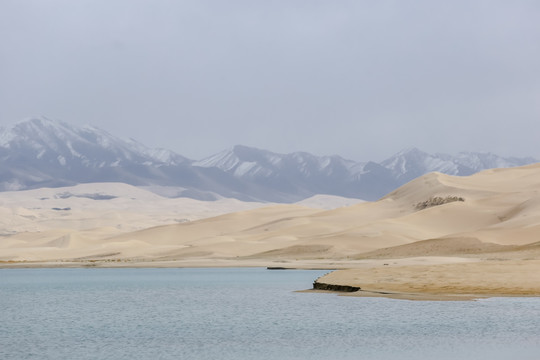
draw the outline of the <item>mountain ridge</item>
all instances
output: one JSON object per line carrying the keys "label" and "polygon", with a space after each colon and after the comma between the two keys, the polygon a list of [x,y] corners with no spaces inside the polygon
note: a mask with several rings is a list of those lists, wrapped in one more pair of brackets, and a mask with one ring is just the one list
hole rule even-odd
{"label": "mountain ridge", "polygon": [[428,172],[436,171],[451,175],[469,175],[488,168],[518,166],[536,162],[534,158],[505,158],[489,153],[462,152],[454,156],[445,154],[429,154],[416,148],[405,149],[381,162],[357,162],[337,155],[325,156],[316,156],[306,152],[296,152],[283,154],[241,145],[235,145],[223,151],[200,160],[192,160],[170,150],[159,148],[150,148],[133,139],[124,140],[93,126],[77,127],[64,122],[43,117],[22,120],[7,128],[0,128],[0,191],[64,186],[93,182],[123,182],[137,186],[157,186],[179,188],[171,196],[210,200],[222,197],[231,197],[246,201],[295,202],[319,194],[324,194],[369,200],[377,199],[409,181]]}

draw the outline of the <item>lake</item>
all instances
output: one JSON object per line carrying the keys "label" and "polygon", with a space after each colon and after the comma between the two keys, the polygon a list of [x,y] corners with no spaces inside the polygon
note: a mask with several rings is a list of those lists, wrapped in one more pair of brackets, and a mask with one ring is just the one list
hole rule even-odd
{"label": "lake", "polygon": [[185,269],[0,269],[0,359],[288,359],[540,359],[540,298],[496,298],[465,302],[436,302],[347,297],[317,293],[299,293],[294,291],[311,288],[313,280],[328,271],[289,270],[285,271],[256,268]]}

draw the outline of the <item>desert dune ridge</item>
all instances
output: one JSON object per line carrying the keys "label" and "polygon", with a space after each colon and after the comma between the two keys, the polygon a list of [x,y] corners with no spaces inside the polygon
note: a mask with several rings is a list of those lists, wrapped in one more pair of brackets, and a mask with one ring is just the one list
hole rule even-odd
{"label": "desert dune ridge", "polygon": [[[116,232],[106,227],[80,230],[53,227],[37,232],[21,232],[3,237],[0,249],[2,265],[77,264],[84,266],[185,266],[193,265],[256,266],[343,269],[318,280],[326,282],[350,284],[373,291],[441,296],[445,295],[539,295],[540,271],[540,164],[515,168],[489,170],[467,177],[460,177],[431,173],[414,180],[375,202],[364,202],[329,210],[292,204],[264,206],[188,222],[149,227],[143,226],[135,231]],[[424,265],[407,263],[407,259],[447,259]],[[19,216],[30,216],[23,208]],[[503,268],[505,276],[499,276]]]}

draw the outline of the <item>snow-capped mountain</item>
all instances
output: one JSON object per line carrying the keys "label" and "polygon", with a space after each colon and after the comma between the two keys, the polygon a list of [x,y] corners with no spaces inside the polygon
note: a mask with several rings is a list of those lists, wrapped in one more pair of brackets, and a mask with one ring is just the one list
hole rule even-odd
{"label": "snow-capped mountain", "polygon": [[504,158],[488,153],[460,153],[456,156],[441,154],[431,155],[415,148],[406,149],[379,163],[371,162],[357,162],[337,156],[316,156],[302,152],[287,154],[278,154],[263,150],[241,146],[235,146],[230,149],[193,163],[195,167],[217,168],[238,178],[263,186],[271,185],[273,189],[300,194],[328,194],[372,200],[378,199],[394,189],[419,176],[434,171],[460,176],[469,175],[488,168],[518,166],[536,162],[534,158]]}
{"label": "snow-capped mountain", "polygon": [[11,190],[43,186],[58,186],[93,181],[116,181],[137,182],[137,176],[125,170],[135,166],[154,168],[169,166],[189,165],[189,160],[168,150],[160,149],[150,149],[134,140],[123,140],[95,127],[76,127],[63,122],[40,117],[21,121],[9,128],[0,129],[0,189]]}
{"label": "snow-capped mountain", "polygon": [[244,146],[236,146],[202,160],[194,161],[166,149],[151,149],[134,140],[124,140],[92,126],[78,127],[62,122],[41,117],[25,120],[5,129],[0,129],[0,191],[46,187],[53,187],[93,182],[124,182],[132,185],[158,188],[171,196],[179,196],[210,200],[222,197],[232,197],[244,200],[283,202],[294,202],[318,194],[324,194],[372,200],[379,198],[401,185],[428,172],[437,171],[453,175],[468,175],[487,168],[517,166],[535,162],[533,158],[503,158],[493,154],[471,153],[460,153],[455,156],[440,154],[432,155],[414,148],[402,151],[380,163],[351,161],[338,156],[317,156],[303,152],[281,154]]}
{"label": "snow-capped mountain", "polygon": [[257,149],[239,145],[204,159],[193,163],[194,166],[203,167],[215,167],[225,171],[233,173],[236,177],[251,177],[249,178],[276,176],[280,172],[287,170],[295,173],[295,175],[307,178],[321,174],[330,175],[340,172],[353,173],[362,169],[363,164],[348,160],[336,155],[318,157],[308,153],[302,152],[297,152],[289,154],[277,154],[269,151]]}
{"label": "snow-capped mountain", "polygon": [[63,122],[41,117],[18,122],[10,128],[0,130],[0,149],[6,149],[12,152],[11,156],[17,155],[22,158],[43,160],[49,163],[58,163],[63,166],[73,163],[81,162],[90,167],[118,166],[123,163],[135,162],[156,165],[175,165],[187,161],[187,159],[168,150],[162,149],[150,149],[132,139],[124,140],[114,136],[100,129],[91,126],[75,127]]}
{"label": "snow-capped mountain", "polygon": [[411,148],[402,151],[383,161],[381,165],[392,171],[393,176],[401,183],[405,183],[417,177],[427,173],[435,171],[451,175],[464,176],[472,174],[485,169],[511,167],[524,165],[536,162],[534,158],[505,158],[489,153],[482,153],[462,152],[454,156],[442,154],[431,155],[415,148]]}
{"label": "snow-capped mountain", "polygon": [[[298,152],[287,154],[279,154],[264,150],[237,145],[225,151],[193,163],[194,167],[211,168],[217,168],[235,177],[246,181],[257,186],[275,189],[283,193],[294,194],[303,198],[318,194],[330,194],[348,197],[365,198],[372,198],[379,195],[371,195],[372,192],[385,194],[395,188],[394,183],[390,178],[390,172],[379,165],[374,163],[360,163],[345,159],[339,156],[317,156],[303,152]],[[380,178],[388,178],[383,183],[377,182]]]}

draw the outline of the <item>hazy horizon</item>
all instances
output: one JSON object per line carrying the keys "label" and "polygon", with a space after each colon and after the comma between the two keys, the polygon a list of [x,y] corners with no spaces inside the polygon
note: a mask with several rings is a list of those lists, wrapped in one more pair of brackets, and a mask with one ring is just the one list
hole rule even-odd
{"label": "hazy horizon", "polygon": [[0,3],[0,79],[0,125],[8,126],[27,117],[44,116],[77,125],[92,124],[114,135],[133,138],[149,146],[167,148],[192,159],[200,159],[238,144],[284,153],[304,151],[318,155],[338,155],[358,161],[384,159],[405,148],[416,147],[429,153],[490,152],[501,156],[540,157],[537,142],[540,131],[540,22],[540,4],[529,1],[457,1],[449,3],[421,1],[409,5],[398,1],[360,2],[289,1],[285,2],[245,1],[128,1],[7,0]]}

